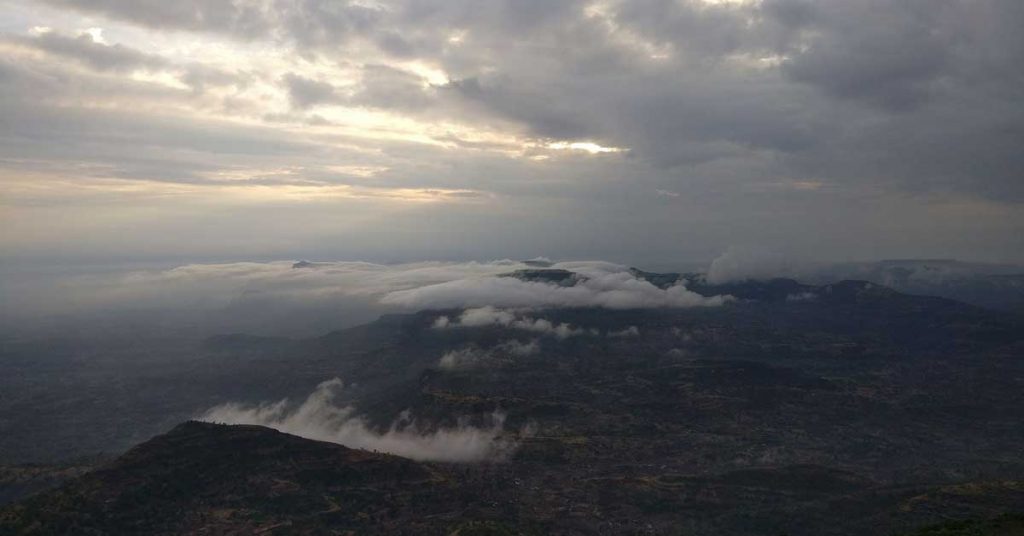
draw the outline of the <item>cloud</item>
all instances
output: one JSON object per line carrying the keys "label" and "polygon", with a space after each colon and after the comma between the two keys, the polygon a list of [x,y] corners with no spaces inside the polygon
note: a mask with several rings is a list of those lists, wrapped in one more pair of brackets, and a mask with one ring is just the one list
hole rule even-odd
{"label": "cloud", "polygon": [[786,297],[786,301],[791,302],[801,302],[814,301],[818,299],[818,295],[813,292],[803,292],[799,293],[791,294]]}
{"label": "cloud", "polygon": [[[356,66],[341,61],[331,80],[349,77],[353,68],[362,72],[351,104],[476,124],[506,120],[541,137],[591,139],[608,147],[631,147],[642,162],[670,170],[681,164],[765,157],[774,174],[814,176],[837,182],[924,192],[932,180],[959,191],[975,191],[964,168],[983,154],[1015,163],[1015,153],[998,143],[1002,122],[1009,120],[1015,133],[1020,125],[1011,96],[1019,80],[1004,73],[1024,55],[1024,42],[1013,27],[1023,14],[1019,4],[1006,0],[942,3],[894,0],[722,2],[560,2],[558,6],[496,0],[475,3],[401,0],[340,5],[322,0],[213,2],[192,0],[169,6],[154,2],[47,0],[49,4],[161,31],[186,30],[237,40],[290,47],[298,58],[354,54]],[[334,82],[306,72],[277,72],[264,75],[282,80],[298,108],[338,99]],[[913,155],[934,153],[958,166],[930,165],[927,158],[903,158],[876,130],[891,130]],[[990,188],[1019,192],[1002,164],[982,179]],[[655,189],[672,192],[689,182],[671,173],[671,184],[654,184]],[[848,161],[837,161],[831,153],[840,149],[854,154]],[[959,151],[929,151],[929,147],[959,145]],[[901,173],[878,173],[901,162]],[[639,83],[621,84],[624,73]],[[426,78],[452,82],[424,84]],[[919,132],[915,138],[896,133]]]}
{"label": "cloud", "polygon": [[168,67],[169,63],[165,58],[150,54],[119,44],[109,45],[99,41],[91,33],[82,33],[75,38],[52,31],[48,31],[31,38],[24,39],[25,43],[34,46],[51,54],[77,60],[95,69],[103,71],[129,72],[137,69],[158,70]]}
{"label": "cloud", "polygon": [[621,330],[611,331],[607,333],[607,337],[618,338],[636,337],[640,335],[639,329],[635,326],[630,326]]}
{"label": "cloud", "polygon": [[812,264],[807,261],[797,260],[781,252],[758,247],[733,247],[712,261],[706,275],[707,281],[712,284],[716,284],[753,279],[760,280],[783,277],[800,279],[804,275],[810,272]]}
{"label": "cloud", "polygon": [[450,351],[444,354],[438,362],[438,366],[442,369],[449,370],[472,368],[479,366],[486,363],[492,359],[491,355],[475,347],[466,348]]}
{"label": "cloud", "polygon": [[497,326],[549,335],[562,339],[584,335],[595,335],[597,331],[576,328],[566,323],[555,324],[548,320],[535,318],[526,315],[521,311],[499,309],[489,306],[467,309],[454,322],[445,315],[436,319],[434,325],[434,329],[447,329]]}
{"label": "cloud", "polygon": [[807,50],[783,63],[783,72],[795,80],[813,85],[834,96],[855,99],[896,110],[911,108],[923,104],[931,95],[930,85],[946,72],[954,52],[948,32],[952,29],[945,18],[966,15],[952,4],[935,9],[936,5],[920,2],[876,2],[805,3],[800,26],[812,27],[818,30],[805,44]]}
{"label": "cloud", "polygon": [[516,339],[510,339],[486,349],[473,345],[449,351],[444,354],[438,362],[438,367],[447,370],[467,369],[496,366],[512,362],[518,358],[524,358],[538,354],[541,349],[539,339],[533,339],[527,342],[522,342]]}
{"label": "cloud", "polygon": [[48,3],[61,7],[66,7],[126,20],[155,29],[175,29],[197,31],[225,32],[242,37],[255,37],[266,34],[271,28],[270,12],[260,3],[247,0],[235,2],[212,2],[204,0],[186,0],[169,3],[157,0],[106,0],[99,2],[88,0],[47,0]]}
{"label": "cloud", "polygon": [[537,338],[525,343],[515,339],[511,339],[498,345],[495,349],[501,352],[505,352],[516,357],[525,357],[535,355],[540,352],[540,342]]}
{"label": "cloud", "polygon": [[401,110],[407,113],[431,113],[434,107],[440,105],[429,82],[420,75],[385,65],[368,65],[363,67],[359,86],[348,100],[350,104],[395,110]]}
{"label": "cloud", "polygon": [[[5,308],[3,321],[12,325],[43,326],[62,318],[76,330],[97,326],[135,325],[147,319],[157,325],[187,327],[209,334],[236,331],[264,334],[311,336],[373,320],[382,313],[403,309],[379,303],[380,298],[392,291],[460,279],[497,275],[521,265],[512,261],[454,263],[430,262],[390,265],[356,262],[317,263],[305,268],[291,261],[265,263],[196,264],[167,269],[137,270],[101,270],[94,273],[56,273],[35,269],[18,277],[19,285],[4,284],[4,303],[20,305],[16,308]],[[8,284],[16,278],[4,278]]]}
{"label": "cloud", "polygon": [[310,79],[289,72],[283,77],[283,81],[287,87],[292,104],[295,108],[305,109],[315,105],[338,101],[341,97],[335,87],[329,83]]}
{"label": "cloud", "polygon": [[[677,1],[392,0],[377,2],[289,1],[10,0],[0,42],[0,189],[6,228],[25,230],[0,236],[5,258],[65,255],[75,265],[87,258],[174,259],[372,258],[379,261],[533,255],[538,249],[573,258],[604,258],[660,265],[707,261],[732,243],[803,248],[833,259],[933,256],[1020,261],[1024,202],[1022,79],[1024,4],[1015,0]],[[442,208],[408,207],[424,195],[380,195],[376,202],[352,201],[351,188],[381,192],[453,192],[431,200]],[[364,178],[337,171],[339,166],[386,170]],[[102,25],[104,42],[76,34]],[[53,27],[51,34],[32,35],[31,27]]]}
{"label": "cloud", "polygon": [[488,262],[424,262],[386,265],[362,262],[301,262],[285,261],[264,263],[192,264],[165,270],[138,270],[39,278],[31,286],[12,288],[9,303],[24,304],[11,313],[22,317],[68,315],[80,321],[146,312],[157,313],[170,325],[190,325],[206,332],[247,331],[263,334],[312,335],[368,321],[385,312],[409,312],[424,309],[467,308],[457,319],[439,319],[438,327],[498,325],[563,338],[585,334],[589,330],[550,321],[507,308],[592,307],[625,308],[715,306],[725,303],[726,297],[703,298],[678,286],[663,290],[635,278],[625,266],[601,262],[558,262],[552,267],[576,271],[586,278],[574,287],[559,287],[502,276],[531,266],[522,261],[499,260]]}
{"label": "cloud", "polygon": [[253,406],[234,403],[228,403],[210,409],[198,419],[205,421],[228,424],[250,424],[266,426],[284,432],[311,439],[336,443],[352,448],[383,452],[418,460],[457,462],[499,461],[504,459],[516,448],[516,443],[504,430],[504,416],[497,412],[490,416],[490,426],[480,428],[463,423],[454,428],[438,428],[429,430],[421,426],[408,414],[404,414],[385,431],[373,431],[353,406],[338,406],[337,399],[343,388],[342,380],[336,378],[321,383],[300,405],[291,404],[286,400]]}
{"label": "cloud", "polygon": [[556,263],[553,267],[575,271],[586,278],[570,287],[554,287],[545,283],[524,281],[514,278],[479,278],[458,280],[391,292],[382,298],[382,303],[412,308],[483,308],[488,306],[504,308],[543,307],[604,307],[614,309],[709,306],[720,306],[728,299],[722,296],[704,297],[678,286],[661,289],[632,275],[626,267],[609,263],[591,262]]}
{"label": "cloud", "polygon": [[197,63],[193,63],[185,67],[179,78],[185,84],[189,86],[197,93],[201,93],[210,88],[222,88],[234,86],[240,88],[248,87],[253,81],[250,75]]}
{"label": "cloud", "polygon": [[[447,316],[441,316],[435,319],[433,326],[436,329],[451,329],[498,326],[516,330],[528,331],[563,339],[584,335],[597,336],[601,332],[595,328],[575,327],[567,323],[554,323],[548,320],[531,316],[531,310],[501,309],[487,306],[483,307],[467,309],[454,320]],[[523,345],[514,339],[495,347],[495,350],[507,351],[516,355],[529,355],[539,350],[538,341],[534,340],[530,345]],[[640,336],[640,330],[635,326],[629,326],[620,330],[608,330],[605,335],[611,338],[623,338]],[[470,360],[460,354],[451,356],[452,360]]]}

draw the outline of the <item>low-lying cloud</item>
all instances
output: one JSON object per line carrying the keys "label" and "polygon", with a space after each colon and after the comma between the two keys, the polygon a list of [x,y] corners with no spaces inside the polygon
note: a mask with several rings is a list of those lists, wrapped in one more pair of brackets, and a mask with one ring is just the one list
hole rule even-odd
{"label": "low-lying cloud", "polygon": [[[721,296],[703,297],[677,285],[664,290],[634,276],[626,266],[597,261],[551,263],[551,268],[575,271],[581,278],[574,286],[560,286],[499,275],[536,267],[540,261],[499,260],[487,262],[423,262],[387,265],[361,262],[281,262],[216,264],[192,264],[169,269],[125,271],[55,277],[31,276],[25,284],[5,284],[0,290],[6,303],[18,304],[3,311],[8,321],[68,316],[76,326],[84,326],[90,318],[103,318],[111,326],[121,325],[127,316],[136,323],[150,315],[165,326],[194,328],[213,333],[231,331],[283,335],[313,335],[370,321],[382,313],[451,308],[541,309],[551,307],[603,307],[615,309],[667,307],[718,306],[729,298]],[[564,325],[520,319],[519,328],[565,337],[581,334]],[[468,316],[462,322],[474,322]]]}
{"label": "low-lying cloud", "polygon": [[444,354],[437,364],[441,369],[450,370],[473,368],[486,365],[491,364],[493,357],[490,353],[475,347],[468,347],[450,351]]}
{"label": "low-lying cloud", "polygon": [[540,352],[540,340],[534,339],[525,343],[515,339],[511,339],[486,349],[473,345],[449,351],[442,356],[438,363],[439,368],[447,370],[454,370],[496,366],[511,362],[515,359],[535,355]]}
{"label": "low-lying cloud", "polygon": [[608,337],[618,338],[635,337],[640,335],[639,329],[635,326],[629,326],[629,327],[619,330],[608,332]]}
{"label": "low-lying cloud", "polygon": [[507,308],[580,307],[601,307],[616,309],[710,306],[720,306],[728,299],[723,296],[704,297],[679,285],[663,289],[635,277],[626,267],[606,262],[566,262],[553,265],[553,267],[572,271],[584,277],[573,286],[554,286],[541,282],[525,281],[514,278],[476,278],[451,281],[391,292],[382,298],[382,303],[416,309],[431,308],[469,308],[490,306]]}
{"label": "low-lying cloud", "polygon": [[336,443],[352,448],[389,453],[415,460],[457,462],[499,461],[504,459],[516,448],[516,442],[505,434],[503,414],[496,412],[489,416],[490,426],[476,427],[464,422],[453,428],[440,428],[429,430],[422,427],[406,412],[385,431],[374,431],[352,406],[341,406],[336,401],[343,388],[342,380],[335,378],[320,384],[301,404],[295,405],[286,400],[256,405],[229,403],[214,407],[201,416],[199,420],[227,424],[248,424],[265,426],[287,433],[311,439]]}
{"label": "low-lying cloud", "polygon": [[566,323],[554,323],[546,319],[529,316],[520,311],[499,309],[491,306],[467,309],[460,316],[453,320],[446,316],[438,317],[433,325],[435,329],[465,328],[495,326],[527,331],[556,337],[560,339],[584,335],[599,335],[598,331],[592,328],[588,329],[578,328]]}
{"label": "low-lying cloud", "polygon": [[540,343],[536,338],[526,343],[513,339],[504,342],[497,346],[497,349],[501,351],[517,357],[524,357],[534,355],[540,352]]}
{"label": "low-lying cloud", "polygon": [[789,277],[798,279],[814,270],[815,264],[809,261],[796,259],[781,252],[759,248],[734,248],[730,249],[712,261],[706,275],[708,283],[716,284],[753,279],[758,280],[768,279],[776,277]]}

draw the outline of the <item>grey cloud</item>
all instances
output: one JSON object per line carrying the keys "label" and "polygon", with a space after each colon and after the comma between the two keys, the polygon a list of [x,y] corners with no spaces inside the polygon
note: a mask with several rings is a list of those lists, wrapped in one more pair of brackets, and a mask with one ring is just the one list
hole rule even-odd
{"label": "grey cloud", "polygon": [[342,3],[329,0],[276,0],[271,4],[272,8],[269,18],[277,24],[275,30],[283,33],[283,37],[294,42],[300,47],[309,49],[334,48],[345,43],[352,35],[367,34],[378,28],[379,22],[384,15],[381,9],[355,2]]}
{"label": "grey cloud", "polygon": [[[1015,169],[1014,153],[1000,149],[1006,131],[1013,140],[1016,127],[996,127],[984,109],[1015,102],[1020,77],[1007,74],[1022,57],[1021,40],[1012,23],[1023,19],[1019,5],[1003,0],[946,3],[882,0],[839,2],[776,0],[740,5],[666,1],[610,2],[603,17],[588,16],[583,3],[473,3],[472,9],[460,2],[388,2],[382,8],[332,7],[318,1],[267,4],[265,9],[241,2],[228,9],[190,1],[188,9],[108,1],[101,4],[53,0],[145,23],[161,20],[191,28],[193,15],[231,32],[234,20],[263,19],[267,35],[280,33],[303,47],[338,46],[353,32],[377,38],[392,54],[437,62],[451,70],[454,81],[435,96],[395,69],[371,67],[352,103],[406,111],[488,121],[490,116],[519,122],[541,137],[586,138],[636,150],[632,153],[663,168],[751,156],[754,151],[776,152],[774,174],[795,174],[853,184],[863,182],[911,191],[934,187],[936,181],[950,191],[971,191],[994,197],[1017,192],[1006,171]],[[881,122],[905,148],[899,154],[927,152],[929,147],[966,144],[959,161],[930,166],[931,158],[887,157],[873,126]],[[315,80],[288,79],[297,107],[341,100],[337,90]],[[620,29],[656,45],[670,45],[675,56],[659,62],[615,43]],[[754,70],[731,67],[727,60],[738,54],[752,58],[775,55],[785,59],[780,66]],[[828,165],[834,149],[864,143],[865,164]],[[830,99],[863,103],[881,110],[876,122],[864,124],[859,111]],[[965,176],[970,162],[1006,162],[978,178]],[[889,112],[904,113],[931,101],[926,117],[888,117]],[[466,46],[447,46],[447,36],[455,30],[466,31]],[[987,102],[979,108],[957,104],[984,97]],[[951,127],[946,111],[962,114]],[[801,85],[820,90],[821,97],[810,96]],[[946,168],[964,171],[933,177]],[[936,153],[945,159],[957,157],[944,150]],[[909,138],[903,131],[929,131]],[[619,30],[606,29],[603,21],[611,21]],[[932,123],[940,120],[948,126],[939,130]]]}
{"label": "grey cloud", "polygon": [[158,55],[146,53],[119,43],[111,44],[96,41],[92,35],[86,33],[73,37],[53,31],[48,31],[38,35],[20,39],[21,42],[51,54],[73,59],[101,72],[126,73],[137,70],[164,71],[177,74],[179,79],[199,94],[209,87],[244,86],[250,81],[250,77],[238,72],[230,72],[199,63],[177,65],[166,58]]}
{"label": "grey cloud", "polygon": [[417,50],[415,46],[407,41],[398,32],[385,30],[377,34],[375,41],[380,48],[391,55],[397,57],[415,57]]}
{"label": "grey cloud", "polygon": [[251,81],[251,76],[243,73],[231,72],[201,64],[194,63],[185,67],[179,78],[183,83],[191,87],[195,92],[200,93],[211,87],[225,87],[229,86],[246,87]]}
{"label": "grey cloud", "polygon": [[[323,67],[344,57],[347,68],[368,61],[362,81],[338,88],[314,79],[281,80],[283,72],[256,73],[291,90],[296,110],[258,109],[248,116],[267,118],[267,128],[226,126],[216,122],[154,120],[146,116],[115,118],[112,129],[99,128],[106,114],[75,109],[100,96],[167,110],[200,97],[134,82],[89,79],[46,62],[27,66],[0,59],[0,83],[10,115],[3,157],[23,160],[96,161],[115,168],[119,176],[158,176],[191,184],[212,169],[242,165],[247,158],[267,168],[303,169],[301,181],[331,183],[331,165],[371,164],[383,170],[371,179],[382,187],[448,188],[491,192],[495,201],[486,207],[422,207],[413,212],[437,224],[434,230],[410,222],[401,240],[377,221],[372,241],[421,252],[425,241],[472,257],[477,249],[500,255],[502,248],[531,255],[539,239],[547,250],[628,261],[635,257],[710,259],[731,244],[796,242],[841,257],[884,255],[899,249],[948,255],[1019,256],[1024,132],[1024,75],[1016,66],[1024,62],[1024,4],[1016,1],[768,0],[740,4],[673,1],[606,2],[599,17],[587,2],[443,1],[383,1],[379,7],[310,0],[255,2],[155,2],[46,0],[50,4],[160,30],[212,32],[286,49]],[[430,123],[432,137],[446,148],[404,140],[369,141],[300,125],[332,126],[312,109],[326,103],[380,108]],[[523,138],[585,140],[630,150],[610,156],[530,152],[538,161],[507,156]],[[439,131],[448,122],[516,136],[514,143]],[[453,82],[441,87],[425,86],[406,62],[441,69]],[[221,75],[179,74],[192,88],[232,83]],[[355,237],[340,230],[318,236],[317,244],[334,244]],[[253,209],[248,226],[265,225],[265,218]],[[678,198],[650,195],[657,189],[681,194]],[[267,172],[257,176],[267,183],[284,180]],[[473,242],[454,246],[453,233]],[[367,57],[349,57],[377,46]],[[94,114],[87,129],[80,116]],[[68,129],[56,128],[66,113]],[[60,100],[62,109],[45,109]]]}
{"label": "grey cloud", "polygon": [[249,0],[227,1],[181,0],[170,2],[159,0],[44,0],[50,4],[126,20],[154,28],[225,32],[241,36],[252,37],[265,34],[271,30],[270,11],[264,8],[265,3]]}
{"label": "grey cloud", "polygon": [[778,277],[785,277],[801,279],[813,270],[814,263],[805,259],[796,259],[779,251],[763,248],[741,248],[735,247],[728,250],[712,261],[707,271],[707,279],[709,283],[716,284],[754,279],[760,280]]}
{"label": "grey cloud", "polygon": [[[614,1],[611,15],[616,23],[629,29],[654,43],[671,44],[674,52],[683,56],[685,60],[699,63],[718,62],[725,56],[739,52],[765,55],[788,50],[793,40],[792,28],[785,19],[761,16],[761,6],[735,5],[727,2],[711,4],[698,0],[670,1],[666,0]],[[780,14],[796,15],[797,9],[780,9]]]}
{"label": "grey cloud", "polygon": [[[165,180],[172,182],[195,183],[202,180],[188,171],[195,170],[214,171],[228,163],[230,158],[242,159],[234,164],[254,163],[253,158],[264,159],[283,156],[316,153],[315,145],[299,141],[281,140],[268,130],[247,128],[220,122],[205,123],[159,116],[131,116],[104,110],[56,110],[30,105],[7,103],[0,106],[4,113],[0,121],[8,135],[7,141],[0,147],[0,156],[11,158],[34,158],[51,162],[88,163],[102,166],[107,175],[119,175],[126,179]],[[170,147],[180,152],[174,158],[169,158],[166,152]],[[62,143],[60,151],[55,151],[51,143]]]}
{"label": "grey cloud", "polygon": [[366,65],[362,71],[362,77],[359,87],[347,101],[352,104],[419,113],[423,111],[430,111],[430,107],[437,104],[432,94],[433,90],[424,86],[425,82],[420,76],[385,65]]}
{"label": "grey cloud", "polygon": [[301,47],[337,46],[346,42],[349,36],[371,27],[379,15],[378,10],[353,3],[341,3],[328,0],[241,0],[227,1],[185,0],[174,2],[165,2],[161,0],[44,0],[50,5],[75,9],[85,13],[98,14],[115,19],[124,20],[158,30],[181,30],[223,34],[244,40],[268,39],[294,43]]}
{"label": "grey cloud", "polygon": [[167,66],[169,62],[160,56],[153,55],[119,44],[108,45],[97,41],[89,34],[83,34],[77,37],[71,37],[50,31],[32,38],[25,39],[24,42],[49,53],[75,59],[101,71],[114,71],[123,72],[141,69],[158,70]]}
{"label": "grey cloud", "polygon": [[497,76],[486,82],[482,82],[476,77],[451,81],[441,89],[454,92],[461,98],[473,105],[481,107],[490,113],[505,117],[527,125],[535,135],[554,138],[605,137],[580,117],[574,106],[567,104],[567,100],[551,99],[549,94],[536,88],[516,84],[512,76]]}
{"label": "grey cloud", "polygon": [[[549,76],[514,51],[496,74],[457,81],[450,88],[475,104],[530,126],[539,136],[586,137],[636,149],[635,153],[668,167],[739,157],[766,150],[777,154],[772,163],[776,174],[795,174],[853,185],[915,191],[936,188],[991,196],[1008,195],[1019,199],[1019,183],[1010,176],[1021,165],[1009,147],[1018,142],[1020,124],[1017,77],[1009,66],[1024,59],[1018,38],[1001,29],[1011,22],[1024,20],[1016,6],[994,1],[979,4],[883,1],[798,3],[766,1],[761,7],[697,8],[695,3],[628,3],[617,14],[637,32],[666,39],[677,34],[691,42],[675,42],[685,57],[664,64],[666,68],[679,68],[678,74],[648,66],[643,58],[621,70],[605,70],[568,77]],[[787,58],[780,67],[755,70],[730,68],[723,57],[737,53],[780,54]],[[554,46],[540,64],[563,62],[562,72],[572,71],[574,57]],[[717,22],[708,30],[711,43],[700,43],[700,23],[711,14]],[[715,27],[725,25],[744,36],[720,43]],[[711,64],[691,64],[685,54],[716,59]],[[846,101],[866,104],[872,111],[845,105]],[[820,90],[820,95],[809,94],[800,84]],[[978,73],[982,65],[1003,67]],[[990,86],[1002,78],[997,95]],[[658,16],[661,9],[673,12],[673,16]],[[619,82],[627,71],[630,85]]]}
{"label": "grey cloud", "polygon": [[308,108],[315,105],[339,101],[341,97],[337,88],[329,83],[310,79],[289,72],[282,78],[287,88],[293,107],[300,109]]}
{"label": "grey cloud", "polygon": [[871,0],[817,5],[809,28],[814,34],[806,44],[807,49],[797,54],[784,64],[784,72],[795,80],[814,85],[835,96],[860,100],[898,110],[918,105],[930,96],[930,86],[945,73],[955,42],[944,41],[942,19],[956,3],[942,4],[918,1]]}
{"label": "grey cloud", "polygon": [[587,3],[581,0],[570,0],[554,3],[543,0],[497,0],[486,2],[476,2],[472,0],[417,0],[390,3],[396,18],[402,24],[416,28],[439,29],[444,30],[465,29],[485,40],[497,40],[510,35],[517,35],[526,41],[532,36],[546,33],[551,30],[561,29],[577,20]]}

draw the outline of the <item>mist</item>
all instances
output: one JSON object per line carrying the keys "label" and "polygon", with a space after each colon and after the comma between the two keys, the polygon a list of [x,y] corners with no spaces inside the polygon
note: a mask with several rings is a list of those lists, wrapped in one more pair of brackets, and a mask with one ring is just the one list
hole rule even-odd
{"label": "mist", "polygon": [[505,434],[503,413],[495,412],[488,416],[490,426],[478,427],[468,424],[468,419],[462,419],[458,426],[450,428],[421,426],[410,414],[403,414],[384,431],[373,431],[354,406],[342,406],[336,401],[345,385],[338,377],[322,382],[302,403],[294,404],[286,399],[275,402],[255,405],[228,403],[211,408],[198,418],[203,421],[226,424],[244,424],[265,426],[287,433],[311,439],[336,443],[352,448],[388,453],[416,460],[453,462],[503,461],[514,451],[516,444],[512,434]]}
{"label": "mist", "polygon": [[510,339],[487,349],[472,345],[446,352],[437,363],[437,367],[446,370],[470,369],[497,366],[538,354],[541,350],[540,342],[537,338],[524,343],[515,339]]}
{"label": "mist", "polygon": [[[127,336],[204,336],[238,332],[269,336],[310,337],[372,321],[383,314],[433,309],[467,309],[463,316],[447,319],[451,327],[477,323],[502,325],[565,338],[585,334],[587,326],[554,325],[528,312],[561,307],[597,307],[610,309],[716,307],[729,303],[731,296],[700,296],[680,284],[662,289],[634,276],[627,265],[601,261],[561,261],[541,264],[578,274],[573,286],[558,286],[501,275],[535,267],[537,262],[503,260],[463,262],[435,261],[389,264],[345,261],[323,262],[288,261],[192,264],[166,268],[104,267],[69,269],[42,266],[39,270],[5,273],[0,288],[0,329],[10,335],[65,336],[108,338]],[[948,296],[987,306],[1018,307],[1022,291],[997,277],[1024,273],[1024,268],[1015,265],[974,263],[940,259],[857,262],[827,262],[779,250],[733,247],[700,269],[710,284],[784,277],[821,285],[847,279],[863,279],[905,291]]]}
{"label": "mist", "polygon": [[[6,281],[1,291],[4,299],[0,321],[10,329],[41,332],[67,331],[118,334],[142,332],[212,334],[235,332],[285,336],[312,336],[371,321],[384,313],[429,309],[494,307],[536,309],[555,307],[598,307],[613,308],[720,306],[728,297],[704,297],[677,286],[662,290],[630,274],[628,266],[598,261],[552,262],[551,268],[575,271],[583,278],[571,288],[500,276],[532,267],[523,261],[497,260],[484,262],[422,262],[398,264],[379,264],[363,262],[312,262],[280,261],[261,263],[191,264],[165,269],[110,269],[88,273],[62,272]],[[566,326],[550,326],[540,319],[518,326],[540,332],[556,332],[563,337],[578,334]]]}
{"label": "mist", "polygon": [[543,318],[534,318],[520,310],[507,310],[486,306],[486,307],[467,309],[460,316],[453,320],[446,316],[436,318],[433,328],[438,329],[453,329],[465,327],[475,327],[498,326],[510,329],[526,331],[555,337],[559,339],[585,335],[599,335],[598,331],[594,329],[586,329],[575,327],[567,323],[555,323]]}

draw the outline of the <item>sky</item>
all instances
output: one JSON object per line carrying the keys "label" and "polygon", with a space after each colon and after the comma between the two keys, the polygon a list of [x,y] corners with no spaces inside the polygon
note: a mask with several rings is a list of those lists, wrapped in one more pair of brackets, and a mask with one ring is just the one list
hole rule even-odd
{"label": "sky", "polygon": [[713,259],[732,248],[757,248],[828,260],[934,257],[1001,262],[1024,262],[1024,2],[1017,0],[657,0],[0,0],[0,257],[10,262],[74,265],[138,262],[198,262],[297,259],[391,262],[515,258],[601,259],[649,267]]}

